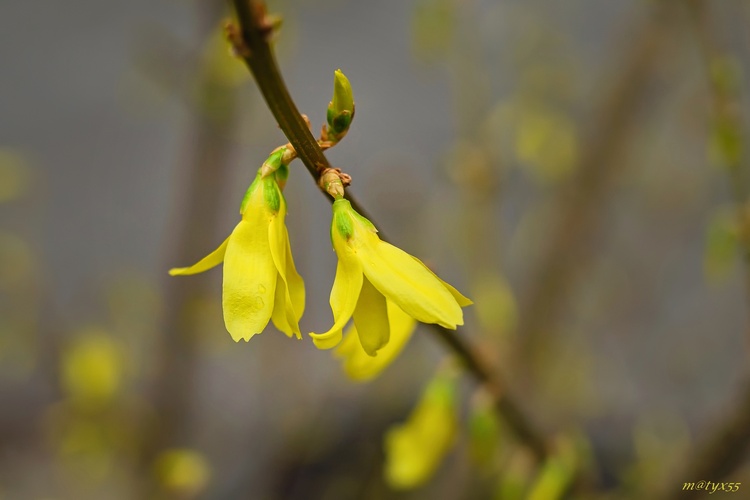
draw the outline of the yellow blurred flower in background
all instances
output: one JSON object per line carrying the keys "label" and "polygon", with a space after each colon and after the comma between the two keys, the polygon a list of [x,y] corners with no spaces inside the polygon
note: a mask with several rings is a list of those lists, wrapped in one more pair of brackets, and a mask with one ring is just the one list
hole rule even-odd
{"label": "yellow blurred flower in background", "polygon": [[387,431],[384,442],[386,459],[384,472],[386,481],[393,489],[408,489],[418,487],[430,479],[454,443],[458,427],[455,374],[443,372],[438,374],[427,386],[420,401],[406,422],[395,426]]}
{"label": "yellow blurred flower in background", "polygon": [[178,496],[174,498],[193,498],[203,491],[209,483],[211,472],[210,465],[204,456],[198,452],[190,449],[178,448],[167,450],[161,453],[156,461],[154,471],[161,486],[166,492]]}
{"label": "yellow blurred flower in background", "polygon": [[105,404],[113,399],[120,388],[122,380],[123,365],[122,348],[105,332],[94,329],[83,332],[63,352],[61,363],[61,382],[63,389],[73,402],[86,406]]}

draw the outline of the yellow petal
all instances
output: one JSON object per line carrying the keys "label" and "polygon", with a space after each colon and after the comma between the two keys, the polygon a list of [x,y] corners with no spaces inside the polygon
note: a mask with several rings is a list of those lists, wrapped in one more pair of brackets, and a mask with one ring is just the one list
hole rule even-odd
{"label": "yellow petal", "polygon": [[[274,264],[280,277],[279,283],[283,285],[280,289],[277,284],[276,303],[274,307],[275,315],[274,324],[291,337],[289,331],[278,326],[286,324],[289,330],[300,338],[299,320],[303,311],[296,312],[294,302],[291,297],[288,279],[289,266],[296,272],[291,256],[291,251],[287,252],[288,244],[288,235],[284,221],[286,214],[286,204],[280,192],[280,207],[278,213],[272,218],[268,231],[270,250]],[[297,275],[299,282],[295,282],[295,293],[299,295],[299,283],[302,279]],[[304,289],[302,284],[302,302],[301,306],[304,307]],[[281,321],[280,314],[286,316],[285,321]],[[277,186],[272,187],[278,191]]]}
{"label": "yellow petal", "polygon": [[[293,314],[288,314],[287,302],[285,298],[286,294],[286,285],[279,275],[277,275],[277,279],[274,300],[274,304],[271,319],[275,327],[290,337],[296,334],[300,335],[298,333],[299,327],[295,332],[294,323],[294,318]],[[292,320],[290,323],[290,317]]]}
{"label": "yellow petal", "polygon": [[405,312],[417,320],[426,323],[436,323],[451,329],[463,324],[463,314],[460,306],[448,288],[428,269],[409,254],[390,244],[382,241],[376,236],[374,240],[362,239],[365,243],[358,248],[358,254],[361,260],[364,274],[381,293],[394,302]]}
{"label": "yellow petal", "polygon": [[334,324],[329,331],[321,334],[309,333],[318,349],[329,349],[334,347],[341,341],[343,328],[353,315],[362,288],[363,278],[361,265],[349,248],[344,246],[337,248],[338,260],[336,275],[330,297],[330,303],[334,318]]}
{"label": "yellow petal", "polygon": [[284,227],[285,241],[286,265],[286,279],[293,310],[297,317],[297,322],[302,316],[305,309],[305,294],[304,281],[297,271],[292,256],[290,243],[287,230]]}
{"label": "yellow petal", "polygon": [[405,313],[391,301],[387,300],[387,309],[390,332],[390,338],[386,346],[379,350],[376,357],[367,355],[359,340],[357,328],[353,325],[345,334],[343,341],[335,352],[336,356],[343,359],[343,368],[348,377],[356,381],[365,381],[373,379],[395,360],[408,342],[416,326],[416,321],[410,316]]}
{"label": "yellow petal", "polygon": [[444,281],[439,277],[427,266],[419,259],[413,256],[412,257],[426,269],[445,286],[461,307],[466,307],[472,305],[473,301],[469,299],[462,294],[450,284]]}
{"label": "yellow petal", "polygon": [[363,279],[361,290],[353,315],[354,323],[357,329],[359,340],[366,353],[370,356],[376,356],[377,351],[383,348],[388,343],[390,336],[390,330],[385,297],[373,287],[367,279]]}
{"label": "yellow petal", "polygon": [[223,290],[223,306],[225,325],[235,341],[248,340],[254,335],[262,332],[269,322],[273,311],[276,282],[278,273],[274,264],[268,241],[268,226],[273,215],[267,211],[253,207],[246,211],[241,222],[237,225],[229,239],[225,256]]}
{"label": "yellow petal", "polygon": [[183,268],[174,268],[169,270],[169,274],[173,276],[178,275],[190,275],[200,273],[212,268],[221,263],[224,259],[229,239],[228,237],[217,249],[192,266]]}

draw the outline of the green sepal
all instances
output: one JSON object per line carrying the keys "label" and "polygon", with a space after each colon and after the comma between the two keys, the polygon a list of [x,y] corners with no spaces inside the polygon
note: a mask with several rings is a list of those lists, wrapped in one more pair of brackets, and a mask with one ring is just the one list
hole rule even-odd
{"label": "green sepal", "polygon": [[262,179],[265,184],[264,187],[264,201],[270,210],[275,213],[279,211],[281,200],[281,193],[275,178],[273,175]]}
{"label": "green sepal", "polygon": [[268,166],[272,171],[276,171],[280,168],[282,164],[281,160],[286,149],[282,147],[270,154],[268,158],[264,161],[264,165]]}
{"label": "green sepal", "polygon": [[[344,199],[340,199],[333,202],[333,216],[334,222],[332,226],[332,231],[336,230],[340,236],[347,240],[353,235],[353,226],[350,213],[352,211],[350,203]],[[333,238],[333,233],[331,237]]]}
{"label": "green sepal", "polygon": [[276,171],[275,174],[277,181],[281,183],[287,180],[289,175],[289,170],[288,165],[284,165],[283,162]]}

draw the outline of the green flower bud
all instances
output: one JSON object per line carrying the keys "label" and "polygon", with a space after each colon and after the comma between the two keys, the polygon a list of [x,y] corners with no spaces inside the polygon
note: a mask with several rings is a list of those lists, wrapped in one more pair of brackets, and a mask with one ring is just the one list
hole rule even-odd
{"label": "green flower bud", "polygon": [[345,133],[348,129],[354,114],[354,104],[352,88],[349,81],[340,69],[336,69],[334,79],[334,88],[333,99],[328,106],[327,119],[330,131],[335,135]]}

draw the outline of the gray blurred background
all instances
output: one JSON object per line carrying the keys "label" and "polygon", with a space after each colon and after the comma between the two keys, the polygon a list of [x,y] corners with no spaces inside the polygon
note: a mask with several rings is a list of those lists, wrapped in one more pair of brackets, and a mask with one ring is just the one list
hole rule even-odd
{"label": "gray blurred background", "polygon": [[[741,258],[746,179],[744,150],[750,10],[748,2],[431,0],[402,1],[283,0],[268,5],[285,19],[275,41],[282,71],[298,107],[319,130],[331,94],[334,69],[341,68],[352,82],[358,111],[349,134],[327,157],[353,177],[352,190],[393,243],[420,258],[475,301],[459,334],[474,341],[508,381],[510,392],[542,430],[573,432],[588,444],[592,498],[640,497],[658,487],[736,403],[747,359],[747,295]],[[243,65],[230,56],[219,27],[230,12],[222,1],[32,2],[5,0],[0,5],[0,423],[0,499],[238,498],[495,498],[504,467],[522,448],[507,430],[498,444],[497,467],[488,473],[471,466],[464,436],[430,483],[418,491],[394,494],[382,481],[382,434],[388,426],[404,419],[447,350],[421,328],[402,356],[378,379],[364,386],[347,380],[331,353],[316,350],[307,337],[291,341],[271,327],[248,343],[234,344],[221,321],[221,271],[185,278],[168,278],[169,267],[188,265],[215,248],[237,223],[240,198],[271,149],[286,142]],[[306,283],[308,302],[302,331],[327,329],[332,319],[327,300],[337,261],[328,236],[331,209],[300,162],[295,162],[286,188],[289,233],[297,266]],[[164,448],[192,452],[195,484],[172,492],[155,465]],[[76,349],[91,343],[92,358],[110,360],[77,371]],[[85,380],[106,380],[111,387],[87,390]],[[475,386],[466,379],[464,415]]]}

